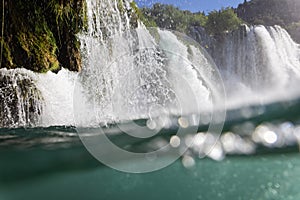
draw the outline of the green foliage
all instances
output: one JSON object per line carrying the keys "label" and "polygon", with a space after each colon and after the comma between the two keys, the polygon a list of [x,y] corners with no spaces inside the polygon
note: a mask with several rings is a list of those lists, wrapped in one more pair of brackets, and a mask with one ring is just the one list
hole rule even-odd
{"label": "green foliage", "polygon": [[71,1],[69,2],[65,5],[57,0],[50,0],[49,2],[49,6],[51,10],[52,10],[56,17],[56,21],[58,25],[59,24],[64,21],[68,21],[69,17],[74,13],[70,5]]}
{"label": "green foliage", "polygon": [[236,11],[239,17],[249,24],[260,24],[270,26],[279,25],[288,30],[289,32],[296,41],[300,42],[299,25],[297,25],[300,21],[300,17],[299,13],[300,7],[300,0],[253,0],[239,5]]}
{"label": "green foliage", "polygon": [[283,26],[292,22],[296,22],[300,21],[300,17],[299,13],[300,7],[300,0],[253,0],[239,5],[237,9],[238,16],[246,21],[251,24],[257,24],[257,22],[263,23],[263,25],[281,25]]}
{"label": "green foliage", "polygon": [[206,20],[206,16],[202,13],[192,13],[189,11],[183,11],[171,5],[166,5],[158,3],[154,4],[152,8],[142,8],[142,12],[143,12],[145,17],[150,21],[154,21],[157,26],[162,28],[175,30],[178,31],[183,32],[187,32],[190,26],[202,26],[205,24]]}
{"label": "green foliage", "polygon": [[207,24],[207,19],[208,19],[206,15],[202,12],[203,13],[197,12],[199,13],[192,13],[194,14],[190,16],[190,20],[189,24],[192,26],[205,26],[206,22]]}
{"label": "green foliage", "polygon": [[238,28],[242,24],[242,20],[238,18],[236,14],[233,9],[229,8],[223,9],[219,11],[213,11],[207,16],[202,12],[193,13],[189,11],[183,11],[171,5],[167,5],[156,3],[158,4],[154,4],[152,8],[142,8],[142,12],[143,12],[147,19],[155,21],[158,27],[175,30],[181,32],[188,33],[192,26],[198,26],[205,27],[209,34],[214,35],[220,35],[225,32],[234,30]]}
{"label": "green foliage", "polygon": [[[47,4],[48,7],[55,17],[57,25],[60,26],[66,25],[70,27],[71,29],[75,29],[75,33],[79,31],[80,27],[85,27],[87,24],[86,3],[81,0],[70,0],[66,1],[58,0],[49,0]],[[82,6],[80,7],[82,8],[78,9],[78,5]]]}
{"label": "green foliage", "polygon": [[11,68],[13,65],[13,60],[10,49],[9,48],[9,47],[5,41],[0,37],[1,38],[2,52],[1,51],[0,53],[2,53],[2,55],[1,59],[3,59],[3,62],[7,64],[7,68]]}
{"label": "green foliage", "polygon": [[156,22],[152,19],[145,16],[143,12],[139,9],[135,2],[134,1],[130,3],[130,5],[133,10],[133,12],[135,16],[131,16],[134,17],[135,17],[134,21],[141,20],[146,27],[157,27],[157,26]]}
{"label": "green foliage", "polygon": [[241,19],[239,19],[233,9],[229,8],[222,8],[221,10],[217,11],[216,10],[209,13],[207,22],[205,26],[206,29],[209,34],[214,35],[218,35],[238,29],[241,24],[243,23]]}

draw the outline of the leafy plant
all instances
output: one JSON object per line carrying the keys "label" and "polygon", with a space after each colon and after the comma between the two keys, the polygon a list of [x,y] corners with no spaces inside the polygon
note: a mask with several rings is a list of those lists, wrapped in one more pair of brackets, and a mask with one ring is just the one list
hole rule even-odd
{"label": "leafy plant", "polygon": [[238,29],[238,28],[243,22],[237,15],[234,11],[233,9],[228,7],[229,8],[222,8],[221,10],[217,11],[215,10],[209,13],[206,25],[205,26],[206,29],[209,34],[214,35],[220,35],[226,32],[229,32]]}
{"label": "leafy plant", "polygon": [[154,21],[157,26],[162,28],[176,30],[182,32],[187,32],[190,26],[202,26],[206,23],[207,17],[203,14],[205,13],[193,13],[189,11],[183,11],[171,5],[166,5],[158,3],[155,3],[152,8],[143,8],[141,9],[145,17],[148,21]]}

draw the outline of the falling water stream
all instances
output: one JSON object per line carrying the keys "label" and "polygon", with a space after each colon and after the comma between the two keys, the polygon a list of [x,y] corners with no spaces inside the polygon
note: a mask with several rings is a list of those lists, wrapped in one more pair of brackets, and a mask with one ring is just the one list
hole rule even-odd
{"label": "falling water stream", "polygon": [[[283,99],[288,99],[297,95],[294,87],[299,82],[300,72],[300,56],[299,45],[294,42],[286,31],[279,26],[269,27],[259,26],[249,27],[245,26],[227,36],[213,49],[212,56],[218,68],[212,63],[208,55],[195,42],[188,44],[186,37],[167,30],[149,30],[140,23],[137,28],[132,28],[130,24],[130,2],[125,0],[124,9],[120,10],[116,1],[97,1],[87,0],[88,30],[78,35],[81,42],[81,50],[83,58],[83,70],[79,73],[69,72],[63,68],[57,75],[51,72],[42,75],[25,70],[11,70],[1,69],[1,74],[5,74],[11,82],[17,83],[20,76],[29,77],[31,84],[26,86],[37,92],[30,93],[32,101],[23,101],[21,96],[10,97],[5,92],[1,92],[2,101],[1,112],[5,122],[2,126],[14,127],[30,125],[34,126],[77,125],[86,126],[116,121],[151,117],[151,112],[157,113],[161,110],[175,114],[183,110],[187,113],[211,110],[214,104],[213,97],[220,92],[223,83],[226,89],[227,100],[223,97],[228,107],[241,107],[246,104],[269,103]],[[20,92],[25,84],[13,84],[14,89]],[[11,101],[18,102],[17,105],[11,106]],[[222,81],[217,75],[218,70],[222,77]],[[6,86],[2,85],[0,89],[4,91]],[[27,107],[36,107],[33,109],[23,109]]]}

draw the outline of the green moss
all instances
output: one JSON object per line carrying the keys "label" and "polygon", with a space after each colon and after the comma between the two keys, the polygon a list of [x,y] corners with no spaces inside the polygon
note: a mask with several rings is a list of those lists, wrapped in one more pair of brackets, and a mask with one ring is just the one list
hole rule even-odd
{"label": "green moss", "polygon": [[29,24],[33,27],[28,27],[24,26],[20,27],[19,32],[18,30],[17,37],[18,41],[22,48],[26,53],[27,57],[32,61],[31,66],[34,71],[41,72],[45,72],[49,70],[57,70],[59,67],[59,63],[56,56],[57,50],[56,40],[55,39],[43,16],[41,9],[36,8],[35,10],[36,16],[40,17],[35,23],[29,19]]}
{"label": "green moss", "polygon": [[8,68],[12,68],[13,66],[13,60],[10,49],[9,48],[9,47],[5,41],[1,38],[2,51],[4,52],[1,52],[0,53],[2,53],[2,59],[5,59],[4,64],[5,62],[7,66],[6,67]]}
{"label": "green moss", "polygon": [[87,9],[87,5],[86,1],[84,1],[83,6],[81,10],[82,26],[82,30],[83,30],[87,31],[88,27],[88,20]]}
{"label": "green moss", "polygon": [[[22,67],[38,72],[56,71],[61,67],[67,68],[74,71],[80,70],[81,60],[79,51],[80,47],[80,43],[77,39],[76,34],[87,28],[87,17],[86,4],[84,0],[13,0],[15,1],[5,0],[4,35],[2,40],[1,40],[3,47],[1,67],[11,68]],[[0,5],[2,11],[2,4]]]}
{"label": "green moss", "polygon": [[84,0],[70,0],[66,1],[56,0],[51,0],[48,2],[48,6],[52,13],[54,14],[57,25],[61,28],[63,26],[68,26],[72,29],[77,33],[79,32],[81,27],[86,26],[87,22],[86,3]]}
{"label": "green moss", "polygon": [[[37,72],[56,71],[61,67],[74,71],[79,71],[81,67],[80,44],[76,36],[79,33],[88,29],[87,5],[85,0],[5,0],[5,22],[3,42],[3,59],[1,67],[13,68],[20,67],[32,70]],[[131,9],[128,11],[123,0],[117,0],[117,6],[123,17],[126,12],[131,21],[130,23],[132,27],[137,27],[139,20],[143,21],[146,26],[151,27],[156,26],[155,22],[150,20],[145,17],[134,2],[130,3]],[[3,5],[0,2],[0,7]]]}
{"label": "green moss", "polygon": [[123,0],[118,0],[117,3],[118,9],[122,15],[123,13],[124,15],[125,11]]}
{"label": "green moss", "polygon": [[28,33],[22,32],[17,35],[20,44],[23,49],[27,54],[28,57],[34,61],[32,64],[33,70],[36,71],[41,72],[45,72],[49,70],[55,70],[59,67],[59,63],[57,59],[56,54],[57,47],[55,41],[51,32],[45,33],[37,36],[31,33]]}
{"label": "green moss", "polygon": [[130,3],[131,8],[133,9],[134,17],[133,17],[136,21],[138,20],[142,21],[145,26],[148,27],[157,27],[156,23],[153,19],[145,17],[145,16],[142,11],[138,8],[137,4],[134,1]]}

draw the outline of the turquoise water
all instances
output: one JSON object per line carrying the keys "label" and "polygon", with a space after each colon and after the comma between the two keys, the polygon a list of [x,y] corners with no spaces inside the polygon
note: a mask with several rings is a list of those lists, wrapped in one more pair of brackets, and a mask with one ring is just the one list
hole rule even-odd
{"label": "turquoise water", "polygon": [[[221,162],[218,162],[207,159],[197,161],[196,166],[191,169],[185,169],[180,161],[162,170],[147,174],[132,174],[122,173],[101,165],[96,161],[82,148],[75,148],[71,150],[65,149],[54,151],[34,150],[24,153],[25,158],[20,159],[20,155],[13,158],[19,160],[12,163],[16,165],[3,173],[3,165],[1,171],[1,199],[111,199],[232,199],[299,199],[300,195],[298,187],[300,179],[300,158],[298,154],[294,153],[240,157],[229,157]],[[30,158],[26,157],[27,153]]]}
{"label": "turquoise water", "polygon": [[[80,141],[74,127],[51,127],[47,128],[34,128],[0,129],[0,199],[6,200],[29,199],[142,199],[251,199],[255,200],[262,199],[300,199],[299,189],[300,177],[300,155],[297,141],[291,142],[287,145],[275,146],[268,146],[261,144],[256,144],[255,152],[249,155],[242,155],[238,154],[228,155],[219,162],[207,157],[203,159],[195,157],[195,164],[190,168],[185,168],[181,158],[171,165],[161,170],[145,174],[133,174],[123,173],[109,168],[102,164],[90,155]],[[265,106],[255,106],[246,108],[254,115],[245,117],[240,109],[228,111],[223,134],[228,131],[233,131],[242,124],[249,123],[256,127],[263,123],[272,126],[289,123],[296,127],[300,124],[299,100],[275,103]],[[130,144],[132,149],[138,151],[149,140],[134,140],[123,134],[114,126],[110,126],[104,131],[119,133],[110,138],[116,143],[123,147]],[[160,136],[168,139],[176,130],[176,124],[174,124],[173,129],[163,130]],[[144,165],[128,159],[126,162],[136,165]],[[205,131],[206,126],[198,126],[199,131]],[[249,135],[244,135],[243,138],[249,139]],[[139,123],[144,123],[144,120],[139,120]],[[264,112],[255,112],[259,110]],[[164,158],[160,158],[162,162]]]}

